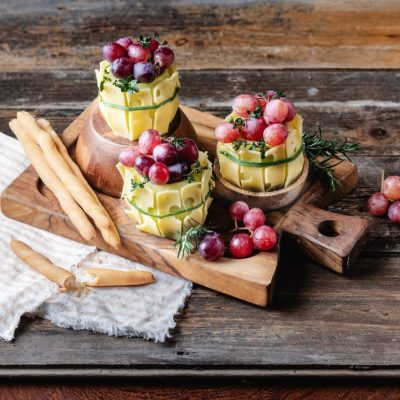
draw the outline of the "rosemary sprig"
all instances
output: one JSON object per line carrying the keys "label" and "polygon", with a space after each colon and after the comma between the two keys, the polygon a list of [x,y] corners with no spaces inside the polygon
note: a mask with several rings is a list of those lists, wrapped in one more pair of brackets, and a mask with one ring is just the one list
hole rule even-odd
{"label": "rosemary sprig", "polygon": [[191,166],[191,167],[190,171],[186,174],[185,173],[185,177],[188,181],[188,183],[190,183],[194,182],[195,178],[196,175],[201,174],[201,173],[209,168],[208,166],[203,167],[197,159]]}
{"label": "rosemary sprig", "polygon": [[180,237],[174,242],[173,247],[174,250],[177,250],[177,258],[182,257],[183,259],[185,255],[189,256],[198,246],[199,243],[203,236],[208,233],[212,233],[212,230],[208,229],[203,225],[199,225],[197,226],[193,226],[183,232],[179,232]]}
{"label": "rosemary sprig", "polygon": [[[305,152],[306,155],[314,172],[321,176],[331,191],[335,191],[341,183],[335,176],[333,172],[334,167],[338,165],[345,160],[351,161],[348,153],[352,153],[360,149],[359,143],[349,143],[347,137],[343,142],[339,142],[337,139],[331,140],[323,139],[321,130],[319,127],[319,131],[313,134],[309,134],[303,131],[303,140]],[[336,162],[332,162],[332,160],[337,160]]]}
{"label": "rosemary sprig", "polygon": [[149,179],[146,175],[141,182],[135,182],[134,179],[131,179],[131,185],[130,192],[134,192],[136,189],[140,188],[144,188],[145,184],[149,182]]}

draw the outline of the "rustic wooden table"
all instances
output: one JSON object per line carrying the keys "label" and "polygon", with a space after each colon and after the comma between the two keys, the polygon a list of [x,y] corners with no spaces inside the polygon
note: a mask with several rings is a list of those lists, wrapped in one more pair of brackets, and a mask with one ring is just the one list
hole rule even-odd
{"label": "rustic wooden table", "polygon": [[[266,87],[285,89],[303,114],[307,131],[314,131],[319,125],[328,137],[349,138],[362,144],[362,150],[354,159],[360,170],[359,188],[331,209],[347,214],[368,216],[365,211],[366,198],[379,188],[381,169],[387,175],[400,173],[400,117],[400,2],[393,0],[359,2],[298,0],[290,1],[166,1],[128,2],[40,0],[32,4],[22,0],[0,2],[0,131],[11,134],[7,123],[18,110],[25,109],[49,118],[60,132],[97,96],[94,75],[103,42],[130,33],[159,31],[174,47],[181,75],[183,103],[222,116],[227,114],[231,97],[245,91],[253,92]],[[339,276],[295,254],[283,263],[272,308],[264,310],[197,286],[184,311],[177,317],[178,327],[165,345],[138,339],[114,338],[88,333],[56,328],[47,321],[23,319],[13,343],[0,343],[0,376],[45,377],[208,377],[223,378],[232,377],[400,377],[399,293],[400,271],[400,228],[384,219],[371,219],[371,240],[348,277]],[[238,398],[246,392],[256,397],[285,396],[292,390],[315,399],[333,393],[331,388],[314,384],[294,383],[285,388],[282,380],[248,391],[241,389],[237,380],[232,387],[214,388],[198,387],[192,396]],[[89,390],[87,383],[75,390],[61,384],[37,387],[8,384],[4,398],[37,398],[37,393],[53,393],[55,397],[98,398],[101,393],[115,396],[129,392],[117,387]],[[179,380],[154,390],[154,394],[190,397],[187,390],[179,391]],[[364,395],[375,387],[357,385],[355,394]],[[139,386],[135,398],[144,398],[151,387]],[[392,386],[384,386],[379,394],[387,397],[395,395]],[[348,384],[339,387],[344,398],[353,398]]]}

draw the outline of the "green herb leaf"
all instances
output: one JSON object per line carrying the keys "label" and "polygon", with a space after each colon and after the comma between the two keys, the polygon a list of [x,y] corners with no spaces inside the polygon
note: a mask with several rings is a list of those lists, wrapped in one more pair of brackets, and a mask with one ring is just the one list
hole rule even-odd
{"label": "green herb leaf", "polygon": [[239,117],[235,118],[235,120],[232,116],[229,121],[229,122],[233,124],[233,128],[240,128],[244,126],[245,124],[245,120],[243,118]]}
{"label": "green herb leaf", "polygon": [[135,182],[134,179],[131,179],[131,186],[130,191],[131,193],[135,191],[138,188],[144,188],[145,184],[149,182],[149,179],[146,175],[141,182]]}
{"label": "green herb leaf", "polygon": [[186,174],[185,173],[185,177],[188,181],[188,183],[191,183],[195,181],[195,176],[202,173],[210,167],[207,166],[203,167],[197,159],[193,165],[192,163],[190,171]]}
{"label": "green herb leaf", "polygon": [[167,139],[174,147],[179,148],[183,147],[185,139],[186,138],[181,138],[173,136],[171,136]]}

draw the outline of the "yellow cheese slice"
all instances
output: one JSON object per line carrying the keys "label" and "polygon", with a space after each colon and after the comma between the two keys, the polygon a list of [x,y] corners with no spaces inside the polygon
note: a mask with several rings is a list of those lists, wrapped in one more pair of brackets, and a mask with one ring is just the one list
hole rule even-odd
{"label": "yellow cheese slice", "polygon": [[[290,157],[294,155],[298,150],[302,144],[302,127],[303,119],[298,113],[293,120],[287,124],[288,132],[288,137],[285,142],[286,146],[286,157]],[[287,173],[285,183],[285,188],[294,182],[295,182],[300,175],[303,169],[304,161],[304,155],[300,154],[296,159],[288,163],[287,164]]]}
{"label": "yellow cheese slice", "polygon": [[[240,178],[241,188],[251,191],[260,192],[264,191],[264,181],[263,168],[258,168],[247,166],[241,165],[239,166],[240,172]],[[261,163],[261,152],[247,149],[240,150],[238,154],[240,160]]]}
{"label": "yellow cheese slice", "polygon": [[[286,173],[286,164],[278,164],[280,165],[271,166],[263,168],[264,178],[265,188],[264,186],[265,191],[276,190],[283,187],[285,183]],[[263,161],[272,161],[284,159],[286,156],[286,148],[285,144],[283,144],[270,148],[265,154],[265,158]]]}
{"label": "yellow cheese slice", "polygon": [[[157,208],[159,215],[166,215],[181,209],[182,207],[180,192],[179,190],[163,190],[156,193],[156,202],[158,206]],[[172,238],[176,238],[178,234],[182,229],[182,221],[174,215],[169,217],[163,218],[158,220],[158,226],[161,236]]]}
{"label": "yellow cheese slice", "polygon": [[240,174],[239,164],[236,164],[220,153],[221,151],[225,151],[229,153],[233,156],[238,158],[239,157],[237,153],[233,148],[231,144],[223,143],[218,141],[217,148],[217,153],[219,162],[220,172],[222,176],[228,181],[237,187],[241,187]]}

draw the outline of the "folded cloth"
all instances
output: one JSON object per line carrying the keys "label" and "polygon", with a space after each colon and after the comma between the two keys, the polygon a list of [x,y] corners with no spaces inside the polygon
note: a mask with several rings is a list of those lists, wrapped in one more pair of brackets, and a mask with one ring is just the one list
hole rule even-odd
{"label": "folded cloth", "polygon": [[[49,320],[58,326],[76,329],[86,329],[116,336],[137,336],[162,342],[169,336],[169,330],[175,326],[174,316],[184,305],[191,292],[192,284],[186,280],[180,279],[105,252],[96,252],[96,248],[78,243],[9,219],[0,214],[0,339],[12,340],[21,317],[24,313],[31,313]],[[51,282],[19,260],[10,250],[9,243],[12,238],[24,241],[35,250],[43,254],[56,264],[74,272],[79,280],[87,280],[86,268],[109,268],[127,270],[141,269],[151,271],[157,281],[150,285],[137,287],[109,288],[90,288],[79,297],[72,293],[60,293],[57,285]],[[2,170],[0,177],[0,192],[27,167],[28,163],[19,142],[0,133],[0,163]]]}

